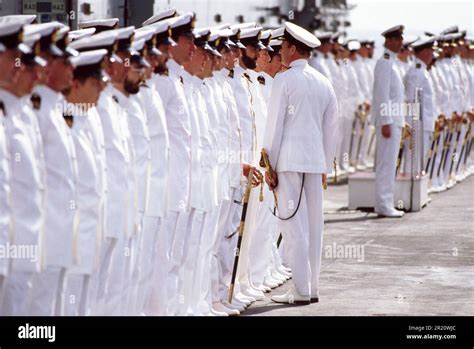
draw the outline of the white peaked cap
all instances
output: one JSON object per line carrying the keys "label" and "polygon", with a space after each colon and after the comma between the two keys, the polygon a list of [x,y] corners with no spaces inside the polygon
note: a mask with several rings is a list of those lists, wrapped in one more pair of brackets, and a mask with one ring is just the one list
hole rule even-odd
{"label": "white peaked cap", "polygon": [[146,20],[142,23],[142,26],[146,26],[163,20],[177,16],[177,12],[176,9],[172,8],[159,12],[159,13],[152,16]]}
{"label": "white peaked cap", "polygon": [[99,26],[108,27],[114,27],[119,22],[119,18],[112,18],[108,19],[102,19],[86,21],[79,23],[79,28],[82,29],[86,28]]}
{"label": "white peaked cap", "polygon": [[289,22],[285,22],[285,32],[289,34],[292,38],[302,43],[311,48],[315,48],[321,45],[321,43],[317,37],[313,34],[305,29],[293,23]]}

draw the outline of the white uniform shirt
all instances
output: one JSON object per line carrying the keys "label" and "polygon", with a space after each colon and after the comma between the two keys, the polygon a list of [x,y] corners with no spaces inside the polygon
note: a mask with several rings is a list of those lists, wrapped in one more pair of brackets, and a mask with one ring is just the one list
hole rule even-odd
{"label": "white uniform shirt", "polygon": [[199,118],[202,149],[202,175],[201,182],[203,197],[203,202],[204,210],[210,212],[217,206],[217,178],[214,177],[214,165],[213,161],[214,145],[214,125],[211,126],[211,120],[215,121],[215,107],[213,107],[211,91],[205,85],[204,81],[196,76],[193,76],[193,82],[198,100],[197,107]]}
{"label": "white uniform shirt", "polygon": [[138,95],[133,95],[127,96],[115,89],[114,94],[117,98],[120,105],[124,110],[126,115],[129,129],[132,140],[134,151],[135,169],[137,204],[138,211],[142,213],[147,210],[151,162],[150,145],[150,139],[146,116],[142,107]]}
{"label": "white uniform shirt", "polygon": [[449,101],[446,116],[449,120],[452,116],[452,112],[456,111],[456,98],[454,90],[455,88],[455,84],[453,79],[452,72],[450,66],[450,60],[447,58],[443,58],[435,62],[439,69],[440,75],[445,82],[449,92]]}
{"label": "white uniform shirt", "polygon": [[224,91],[223,84],[225,80],[220,71],[215,71],[212,77],[205,79],[206,85],[212,90],[213,102],[215,107],[215,111],[217,119],[215,122],[216,142],[216,156],[215,160],[217,165],[218,173],[217,173],[219,185],[218,186],[219,193],[217,195],[219,202],[223,200],[230,200],[230,168],[228,160],[228,156],[230,149],[230,124],[228,110],[224,100]]}
{"label": "white uniform shirt", "polygon": [[43,142],[37,116],[32,107],[30,99],[30,94],[21,98],[21,102],[22,106],[20,116],[27,128],[28,133],[33,145],[35,156],[40,167],[41,185],[41,189],[43,192],[43,201],[45,200],[46,180],[46,166],[45,162],[43,146]]}
{"label": "white uniform shirt", "polygon": [[166,189],[168,177],[169,141],[164,108],[159,94],[156,89],[157,79],[157,75],[153,75],[151,79],[147,82],[150,86],[141,88],[139,95],[141,97],[142,105],[145,111],[148,122],[150,137],[151,166],[150,187],[147,215],[155,217],[164,217],[166,213]]}
{"label": "white uniform shirt", "polygon": [[449,91],[448,84],[443,74],[438,65],[438,61],[431,67],[430,72],[433,77],[434,84],[432,85],[435,92],[438,115],[442,113],[446,115],[450,114],[450,95]]}
{"label": "white uniform shirt", "polygon": [[403,128],[405,122],[402,107],[404,100],[404,92],[403,83],[396,62],[397,58],[395,53],[385,48],[385,52],[377,62],[374,72],[374,77],[372,119],[376,126],[392,124]]}
{"label": "white uniform shirt", "polygon": [[90,115],[73,115],[73,125],[71,130],[74,141],[77,158],[78,172],[77,188],[78,200],[78,204],[80,215],[78,245],[78,264],[70,269],[72,272],[91,275],[97,265],[98,261],[99,242],[102,236],[101,227],[99,224],[100,216],[102,192],[101,179],[101,161],[96,152],[95,145],[94,132],[89,119]]}
{"label": "white uniform shirt", "polygon": [[317,70],[332,82],[333,80],[329,66],[327,60],[328,60],[327,55],[325,55],[321,52],[314,52],[312,56],[309,61],[310,65]]}
{"label": "white uniform shirt", "polygon": [[244,147],[243,142],[244,142],[240,123],[241,119],[239,115],[239,109],[237,99],[233,89],[234,83],[234,78],[228,69],[223,69],[221,74],[223,75],[225,83],[223,85],[223,91],[225,100],[228,107],[229,116],[229,120],[231,124],[231,157],[230,155],[229,160],[231,171],[231,188],[239,188],[242,181],[242,164],[244,160]]}
{"label": "white uniform shirt", "polygon": [[250,91],[248,90],[248,86],[244,79],[245,70],[239,66],[235,66],[233,73],[233,78],[229,80],[232,85],[234,95],[238,111],[241,134],[243,158],[243,161],[248,162],[252,160],[251,158],[253,139],[253,117]]}
{"label": "white uniform shirt", "polygon": [[128,144],[126,134],[123,129],[123,124],[122,119],[126,118],[121,108],[118,104],[112,97],[112,87],[110,83],[102,93],[99,98],[97,109],[101,122],[104,135],[105,156],[107,164],[107,178],[106,178],[108,190],[106,200],[105,238],[116,238],[123,237],[128,227],[131,228],[127,223],[128,215],[133,213],[133,200],[129,201],[130,197],[129,193],[135,191],[134,177],[130,178],[128,175],[129,169],[133,169],[131,150]]}
{"label": "white uniform shirt", "polygon": [[[33,271],[39,271],[41,259],[42,235],[44,221],[43,194],[41,179],[41,169],[29,134],[27,125],[21,120],[21,100],[7,91],[0,89],[0,100],[5,104],[5,112],[4,121],[10,160],[11,176],[10,187],[11,191],[10,196],[12,212],[13,232],[13,242],[17,248],[35,248],[37,253],[36,261],[30,258],[12,258],[11,265],[12,270]],[[3,201],[7,197],[2,197]]]}
{"label": "white uniform shirt", "polygon": [[[10,201],[11,179],[10,158],[4,126],[5,120],[4,110],[7,107],[4,102],[0,99],[0,103],[2,103],[0,110],[0,245],[5,246],[11,242],[11,203]],[[8,274],[10,261],[8,258],[0,258],[0,275],[6,276]]]}
{"label": "white uniform shirt", "polygon": [[41,104],[39,110],[37,110],[38,120],[42,136],[47,175],[46,204],[46,221],[45,230],[46,238],[45,253],[45,262],[47,266],[56,266],[69,267],[76,261],[77,253],[76,246],[78,231],[79,216],[77,206],[76,186],[77,176],[77,165],[74,144],[70,131],[63,117],[61,108],[65,105],[61,94],[44,85],[35,86],[35,91],[41,98]]}
{"label": "white uniform shirt", "polygon": [[262,147],[263,138],[268,110],[260,87],[261,84],[258,81],[258,77],[260,73],[258,73],[253,70],[247,70],[248,75],[250,76],[250,80],[246,79],[250,93],[251,97],[251,105],[253,117],[253,133],[252,156],[251,160],[254,165],[258,165],[260,157],[260,151]]}
{"label": "white uniform shirt", "polygon": [[107,176],[107,166],[105,144],[104,133],[102,123],[96,107],[88,109],[88,116],[86,120],[90,127],[92,137],[92,144],[95,150],[95,155],[97,159],[98,167],[98,181],[100,197],[99,200],[99,217],[98,222],[100,234],[103,238],[106,224],[106,209],[108,189]]}
{"label": "white uniform shirt", "polygon": [[367,67],[368,67],[366,63],[362,57],[358,57],[353,63],[357,76],[364,101],[370,102],[372,99],[372,95],[370,77]]}
{"label": "white uniform shirt", "polygon": [[347,85],[346,106],[345,115],[348,119],[353,120],[354,118],[354,113],[363,102],[364,102],[365,98],[362,88],[359,83],[359,79],[356,71],[355,62],[349,59],[344,59],[341,66],[345,73],[347,77]]}
{"label": "white uniform shirt", "polygon": [[404,78],[406,101],[410,103],[414,103],[416,99],[416,88],[422,88],[423,92],[422,103],[421,107],[423,123],[423,130],[432,132],[434,131],[435,117],[433,98],[433,92],[428,73],[427,68],[425,63],[418,59],[416,59],[413,65],[408,70]]}
{"label": "white uniform shirt", "polygon": [[268,110],[268,105],[270,98],[273,79],[270,75],[263,71],[258,73],[258,76],[257,81],[259,82],[259,86],[261,90],[264,101]]}
{"label": "white uniform shirt", "polygon": [[206,145],[206,138],[201,134],[202,123],[201,125],[202,104],[194,83],[194,78],[186,71],[184,69],[179,73],[183,81],[183,86],[190,118],[191,130],[191,175],[190,198],[190,207],[197,209],[203,209],[203,193],[202,189],[203,163],[203,149]]}
{"label": "white uniform shirt", "polygon": [[330,173],[336,149],[338,134],[338,112],[336,96],[328,79],[308,65],[307,61],[303,59],[292,61],[287,71],[277,74],[273,83],[267,122],[263,144],[269,155],[270,162],[278,173],[288,171],[310,173]]}
{"label": "white uniform shirt", "polygon": [[220,111],[216,101],[216,90],[222,88],[214,84],[216,80],[213,80],[211,76],[202,80],[201,91],[207,107],[209,122],[209,136],[211,151],[210,157],[211,175],[211,179],[212,183],[208,183],[215,192],[209,197],[213,199],[209,201],[211,209],[216,206],[222,200],[221,195],[222,191],[220,187],[221,185],[219,173],[218,159],[219,151],[219,124],[220,122],[219,117],[224,118]]}
{"label": "white uniform shirt", "polygon": [[[240,131],[239,129],[237,107],[231,91],[230,83],[227,81],[229,72],[226,68],[221,70],[214,72],[212,79],[215,86],[215,99],[219,114],[219,136],[218,140],[219,150],[218,159],[221,195],[222,200],[231,200],[230,191],[232,186],[231,177],[232,160],[240,163]],[[236,185],[239,185],[239,176]]]}
{"label": "white uniform shirt", "polygon": [[170,179],[167,192],[168,210],[175,211],[182,211],[188,208],[189,203],[191,172],[191,122],[183,87],[179,74],[180,66],[173,60],[168,61],[169,75],[161,75],[157,77],[156,87],[162,100],[165,113],[170,145],[169,162],[169,171],[168,175]]}

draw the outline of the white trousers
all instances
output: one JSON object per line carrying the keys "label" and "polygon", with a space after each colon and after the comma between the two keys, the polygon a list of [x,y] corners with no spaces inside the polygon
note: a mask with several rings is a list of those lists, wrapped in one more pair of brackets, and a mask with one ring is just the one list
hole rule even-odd
{"label": "white trousers", "polygon": [[194,287],[196,286],[195,281],[202,279],[202,263],[200,249],[203,248],[202,242],[206,212],[200,210],[196,210],[193,217],[190,233],[184,246],[178,287],[178,293],[183,296],[178,312],[179,315],[200,315],[199,304],[199,300],[200,288]]}
{"label": "white trousers", "polygon": [[64,297],[65,295],[64,308],[64,316],[85,316],[90,315],[90,284],[91,276],[86,274],[72,273],[68,273],[66,276],[65,288]]}
{"label": "white trousers", "polygon": [[366,166],[370,164],[372,162],[370,157],[372,157],[368,153],[370,141],[371,136],[373,131],[373,127],[370,123],[369,118],[365,121],[365,127],[363,136],[361,146],[359,157],[359,164],[362,165]]}
{"label": "white trousers", "polygon": [[149,299],[151,292],[153,278],[153,267],[158,266],[154,264],[156,251],[155,246],[161,224],[161,218],[157,217],[145,216],[143,220],[142,238],[140,242],[138,253],[138,281],[136,305],[136,311],[139,315],[144,311],[145,305]]}
{"label": "white trousers", "polygon": [[376,144],[377,148],[376,153],[376,163],[375,198],[375,211],[381,213],[391,211],[394,207],[394,198],[395,176],[396,164],[400,143],[402,127],[391,125],[391,138],[384,138],[381,132],[381,126],[376,126]]}
{"label": "white trousers", "polygon": [[111,256],[107,287],[106,288],[104,298],[105,300],[103,313],[107,316],[119,316],[124,315],[125,309],[125,298],[124,300],[125,281],[126,259],[129,258],[129,253],[127,245],[127,240],[130,240],[123,237],[117,240]]}
{"label": "white trousers", "polygon": [[[303,191],[300,206],[294,217],[287,220],[278,220],[278,225],[283,235],[289,259],[294,286],[298,294],[302,296],[317,296],[321,261],[323,226],[323,199],[322,178],[321,174],[310,174],[305,174]],[[279,184],[277,188],[279,207],[279,217],[286,218],[291,216],[297,208],[304,173],[292,172],[282,172],[278,174]]]}
{"label": "white trousers", "polygon": [[225,236],[229,222],[230,213],[232,206],[233,199],[235,194],[235,189],[232,189],[229,200],[224,200],[220,203],[219,210],[216,214],[217,216],[217,225],[213,241],[212,242],[212,249],[210,259],[210,266],[211,270],[210,275],[210,286],[209,284],[210,291],[207,299],[212,304],[221,301],[220,290],[225,286],[224,275],[222,268],[222,260],[226,258],[221,253],[226,250],[220,248],[224,242]]}
{"label": "white trousers", "polygon": [[97,270],[92,274],[91,281],[91,298],[90,305],[92,313],[90,314],[100,316],[105,314],[105,309],[106,295],[110,277],[110,269],[112,256],[117,244],[117,238],[107,238],[101,242],[99,264]]}
{"label": "white trousers", "polygon": [[[259,287],[258,286],[262,285],[265,277],[273,263],[272,262],[272,245],[275,241],[274,240],[275,233],[277,230],[277,224],[276,219],[272,214],[274,203],[273,193],[268,188],[265,184],[264,194],[264,198],[263,202],[257,201],[257,205],[254,219],[250,233],[249,260],[248,272],[251,285]],[[252,189],[259,194],[260,188]]]}
{"label": "white trousers", "polygon": [[[0,304],[3,304],[4,294],[5,292],[6,276],[2,275],[0,275]],[[0,317],[2,314],[1,309],[0,311]]]}
{"label": "white trousers", "polygon": [[242,194],[240,189],[233,189],[233,199],[221,208],[221,215],[222,221],[219,222],[219,229],[222,229],[222,238],[218,253],[219,271],[220,275],[219,280],[218,292],[219,296],[219,301],[227,301],[230,282],[231,282],[232,272],[235,256],[238,237],[238,232],[241,216],[242,206],[235,202],[236,201],[242,202]]}
{"label": "white trousers", "polygon": [[167,315],[167,306],[168,302],[167,289],[167,284],[168,280],[172,240],[177,224],[180,213],[176,211],[170,211],[163,220],[154,244],[154,254],[152,276],[152,284],[150,297],[145,306],[145,310],[144,311],[146,315],[161,316]]}
{"label": "white trousers", "polygon": [[219,276],[219,272],[217,266],[217,261],[215,261],[215,266],[213,260],[216,241],[220,235],[218,233],[218,222],[221,204],[221,203],[213,210],[207,213],[204,225],[203,237],[199,253],[199,259],[203,266],[198,266],[198,270],[200,270],[201,278],[196,278],[194,281],[194,287],[200,289],[198,299],[199,309],[202,314],[208,314],[212,306],[211,288],[213,279],[217,280]]}
{"label": "white trousers", "polygon": [[50,316],[54,315],[58,316],[63,315],[62,303],[63,299],[66,269],[61,267],[52,266],[48,266],[40,273],[35,273],[31,282],[31,288],[27,298],[28,315],[33,316]]}
{"label": "white trousers", "polygon": [[241,287],[246,288],[251,286],[250,274],[249,273],[250,264],[249,264],[251,240],[256,232],[255,229],[258,210],[260,202],[259,201],[259,188],[253,188],[250,193],[246,216],[246,220],[241,244],[239,252],[239,260],[236,278],[236,281]]}
{"label": "white trousers", "polygon": [[126,293],[126,305],[125,315],[133,315],[135,316],[140,314],[137,303],[138,298],[139,278],[139,263],[140,245],[144,235],[143,231],[144,219],[144,213],[139,211],[139,224],[137,233],[132,236],[128,241],[128,254],[126,260],[125,295]]}
{"label": "white trousers", "polygon": [[[0,316],[28,316],[27,299],[28,295],[31,291],[32,285],[31,281],[36,273],[25,271],[14,271],[10,271],[10,272],[8,277],[4,279],[3,286],[3,302],[0,296]],[[0,295],[2,286],[0,282]]]}
{"label": "white trousers", "polygon": [[354,137],[352,143],[352,154],[349,154],[351,150],[351,144],[352,130],[353,122],[355,117],[352,112],[349,117],[345,117],[341,118],[341,130],[342,136],[340,140],[339,155],[339,164],[342,169],[346,170],[350,167],[350,162],[349,155],[353,156],[356,151],[356,147],[357,133]]}
{"label": "white trousers", "polygon": [[176,228],[172,237],[171,243],[170,260],[167,281],[167,315],[176,315],[184,303],[184,295],[180,293],[182,291],[182,287],[180,277],[180,271],[183,265],[185,248],[192,233],[191,232],[194,215],[196,210],[192,208],[190,212],[179,213],[176,225]]}

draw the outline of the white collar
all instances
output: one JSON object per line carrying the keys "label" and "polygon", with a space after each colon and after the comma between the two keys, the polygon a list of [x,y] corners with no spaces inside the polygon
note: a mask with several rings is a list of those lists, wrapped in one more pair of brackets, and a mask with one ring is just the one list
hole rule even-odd
{"label": "white collar", "polygon": [[12,116],[19,112],[21,108],[21,102],[20,98],[8,91],[0,88],[0,99],[4,104],[6,111],[6,115],[8,116]]}
{"label": "white collar", "polygon": [[170,71],[175,73],[179,75],[184,71],[184,68],[173,59],[169,59],[167,62],[167,66],[169,70]]}
{"label": "white collar", "polygon": [[259,72],[259,75],[264,77],[266,79],[264,80],[269,80],[273,79],[269,74],[264,71],[260,71],[262,72]]}
{"label": "white collar", "polygon": [[112,86],[112,88],[111,93],[113,97],[117,98],[119,105],[123,107],[123,108],[127,108],[129,102],[129,98],[125,95],[119,90],[116,87]]}
{"label": "white collar", "polygon": [[48,86],[46,85],[39,85],[35,86],[34,91],[38,94],[46,101],[54,103],[54,102],[58,102],[62,97],[61,93],[55,91]]}
{"label": "white collar", "polygon": [[415,58],[415,64],[420,64],[424,69],[425,71],[427,68],[427,67],[425,63],[421,60],[417,58]]}
{"label": "white collar", "polygon": [[305,59],[298,59],[293,61],[292,61],[289,66],[290,67],[303,67],[307,65],[308,63],[309,62]]}
{"label": "white collar", "polygon": [[390,58],[394,59],[398,59],[397,57],[397,53],[394,52],[387,48],[384,48],[384,55],[385,53],[387,54],[391,57]]}

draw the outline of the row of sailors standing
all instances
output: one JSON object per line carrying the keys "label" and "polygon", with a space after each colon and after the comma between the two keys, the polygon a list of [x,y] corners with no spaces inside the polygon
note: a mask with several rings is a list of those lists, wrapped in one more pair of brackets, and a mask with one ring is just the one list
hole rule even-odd
{"label": "row of sailors standing", "polygon": [[[454,185],[456,181],[465,178],[468,172],[465,161],[468,150],[462,150],[462,143],[469,143],[471,136],[469,132],[473,106],[473,70],[474,41],[466,36],[466,31],[459,31],[457,25],[442,31],[439,36],[426,32],[424,38],[408,37],[402,40],[400,50],[394,53],[385,51],[384,56],[388,54],[388,60],[392,60],[402,82],[403,102],[411,103],[415,101],[415,92],[417,88],[423,89],[422,105],[423,115],[423,169],[430,177],[430,191],[438,192]],[[339,33],[325,32],[316,33],[322,44],[314,52],[311,62],[312,66],[329,78],[336,92],[342,116],[338,149],[338,173],[353,173],[355,169],[363,169],[374,165],[375,155],[374,128],[369,123],[375,124],[376,120],[371,115],[371,105],[375,92],[374,81],[374,71],[376,61],[373,57],[374,42],[366,40],[342,40]],[[409,131],[404,133],[403,158],[399,160],[400,173],[409,173],[411,168]],[[462,155],[463,159],[451,165],[452,154]],[[393,31],[389,30],[382,34],[388,36]],[[407,122],[411,123],[411,118],[407,116]],[[420,54],[428,58],[420,59]]]}
{"label": "row of sailors standing", "polygon": [[[335,90],[337,96],[341,118],[339,141],[337,156],[337,174],[350,173],[373,166],[367,155],[368,149],[368,140],[370,136],[370,130],[367,124],[372,96],[373,72],[375,61],[373,57],[374,41],[343,40],[339,33],[325,32],[316,32],[315,34],[322,43],[313,54],[310,64],[330,80]],[[354,134],[362,134],[360,147]],[[360,123],[355,122],[360,119]]]}
{"label": "row of sailors standing", "polygon": [[[281,41],[271,39],[283,33],[262,30],[253,23],[194,29],[194,15],[169,9],[153,16],[140,27],[117,28],[118,18],[80,23],[81,30],[73,31],[59,23],[32,24],[36,16],[9,16],[0,18],[0,60],[3,68],[0,90],[2,128],[0,134],[1,187],[0,245],[34,247],[35,258],[0,257],[0,313],[7,315],[235,315],[292,276],[276,246],[276,225],[268,207],[274,207],[269,189],[254,190],[243,245],[239,252],[241,260],[232,302],[228,303],[228,291],[240,217],[243,188],[250,169],[257,167],[272,79],[282,68],[279,53]],[[256,170],[252,181],[259,184],[262,175]]]}
{"label": "row of sailors standing", "polygon": [[[420,175],[426,173],[429,177],[432,191],[440,191],[471,174],[467,162],[472,141],[471,126],[474,115],[473,111],[472,60],[474,49],[471,39],[466,38],[466,32],[459,32],[457,26],[445,30],[437,37],[433,35],[416,40],[411,45],[415,59],[403,76],[403,66],[396,57],[403,45],[403,24],[388,29],[381,34],[385,37],[385,49],[383,55],[377,62],[374,73],[373,106],[373,117],[376,127],[377,149],[376,160],[376,212],[386,217],[401,217],[404,213],[394,208],[394,189],[395,177],[402,167],[407,174]],[[450,84],[443,84],[438,78],[440,77]]]}
{"label": "row of sailors standing", "polygon": [[[423,132],[418,141],[410,141],[410,128],[413,111],[406,110],[405,120],[408,124],[401,147],[403,155],[398,161],[399,173],[412,173],[411,148],[416,147],[422,160],[414,166],[413,172],[420,173],[424,171],[429,177],[429,192],[439,192],[451,187],[458,181],[464,179],[470,172],[467,164],[469,144],[472,136],[469,128],[473,118],[474,98],[473,73],[474,47],[474,41],[466,36],[466,31],[459,31],[457,25],[444,30],[438,35],[426,32],[424,37],[409,41],[409,48],[412,53],[412,59],[406,59],[403,47],[398,54],[399,60],[395,60],[403,85],[404,101],[408,103],[419,102],[421,115],[423,120],[418,132]],[[417,89],[421,89],[422,93],[417,98],[416,93]]]}

